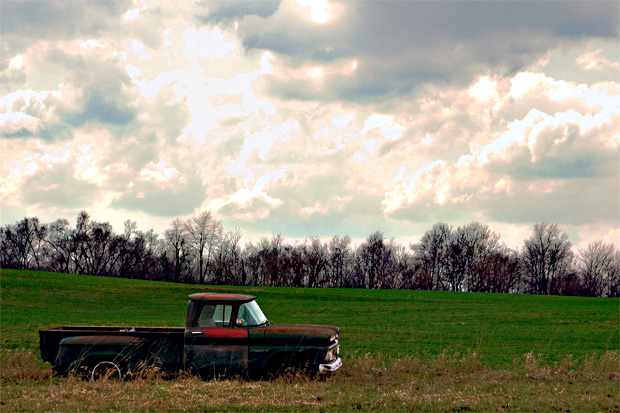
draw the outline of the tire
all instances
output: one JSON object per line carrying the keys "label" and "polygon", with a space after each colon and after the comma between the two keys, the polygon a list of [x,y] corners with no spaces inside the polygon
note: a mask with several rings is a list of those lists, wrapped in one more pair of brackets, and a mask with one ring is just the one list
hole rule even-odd
{"label": "tire", "polygon": [[104,379],[113,380],[122,380],[123,376],[122,370],[118,365],[111,361],[101,361],[92,368],[89,373],[89,377],[91,381],[96,381]]}

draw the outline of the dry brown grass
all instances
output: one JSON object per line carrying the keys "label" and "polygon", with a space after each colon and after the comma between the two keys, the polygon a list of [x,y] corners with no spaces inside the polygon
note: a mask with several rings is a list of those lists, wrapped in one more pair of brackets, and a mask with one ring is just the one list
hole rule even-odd
{"label": "dry brown grass", "polygon": [[15,350],[4,350],[0,351],[0,383],[4,384],[9,383],[22,383],[26,381],[43,381],[52,378],[52,370],[46,367],[39,358],[34,355],[31,351],[23,349],[17,349]]}
{"label": "dry brown grass", "polygon": [[203,381],[196,376],[184,375],[171,380],[163,378],[156,372],[146,370],[132,380],[120,382],[104,380],[95,383],[76,377],[53,377],[49,366],[41,362],[37,355],[25,350],[1,351],[0,375],[2,411],[75,411],[79,410],[130,411],[315,411],[385,410],[392,411],[428,410],[433,411],[546,411],[550,410],[575,411],[618,411],[620,407],[619,395],[620,391],[619,352],[609,352],[601,356],[577,360],[569,357],[552,365],[546,365],[535,355],[527,354],[516,360],[510,368],[503,370],[491,370],[484,367],[476,353],[458,354],[444,353],[427,362],[409,358],[395,360],[379,357],[363,356],[347,359],[342,369],[331,376],[320,379],[309,379],[303,376],[289,376],[270,381],[250,381],[235,379]]}

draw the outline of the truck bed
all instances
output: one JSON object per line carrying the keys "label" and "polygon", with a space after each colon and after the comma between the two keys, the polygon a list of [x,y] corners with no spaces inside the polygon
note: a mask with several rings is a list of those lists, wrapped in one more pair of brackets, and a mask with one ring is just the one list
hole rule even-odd
{"label": "truck bed", "polygon": [[[161,349],[161,354],[166,370],[176,370],[180,368],[182,363],[182,356],[184,328],[154,327],[106,326],[62,326],[46,330],[40,330],[40,347],[42,359],[55,365],[59,362],[57,358],[61,341],[67,342],[67,340],[92,338],[95,343],[102,344],[109,339],[113,342],[136,339],[142,344],[138,347],[151,354],[154,348]],[[140,357],[145,358],[149,355],[145,354]]]}

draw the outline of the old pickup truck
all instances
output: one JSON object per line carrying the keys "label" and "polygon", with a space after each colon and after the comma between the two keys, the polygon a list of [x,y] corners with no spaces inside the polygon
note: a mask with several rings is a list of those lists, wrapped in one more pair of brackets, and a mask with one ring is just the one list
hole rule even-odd
{"label": "old pickup truck", "polygon": [[209,377],[237,375],[251,378],[270,377],[286,370],[302,371],[311,375],[335,371],[343,365],[339,355],[339,326],[275,324],[267,320],[253,296],[240,294],[197,293],[190,295],[185,328],[115,327],[65,326],[40,331],[40,347],[42,359],[51,364],[56,373],[63,375],[74,373],[84,374],[92,380],[105,376],[121,379],[146,371],[156,371],[169,376],[185,371],[196,373],[205,378]]}

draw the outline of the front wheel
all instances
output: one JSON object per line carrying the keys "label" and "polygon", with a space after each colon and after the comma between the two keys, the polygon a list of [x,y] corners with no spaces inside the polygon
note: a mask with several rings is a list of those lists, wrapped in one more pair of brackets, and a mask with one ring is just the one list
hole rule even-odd
{"label": "front wheel", "polygon": [[283,357],[279,357],[273,360],[269,365],[267,369],[266,376],[267,379],[274,379],[277,377],[289,377],[300,376],[309,378],[313,378],[316,374],[315,370],[311,365],[308,357],[303,354],[294,354]]}
{"label": "front wheel", "polygon": [[103,379],[122,380],[123,375],[120,367],[116,364],[110,361],[102,361],[95,365],[92,369],[90,373],[90,377],[91,381],[97,381]]}

